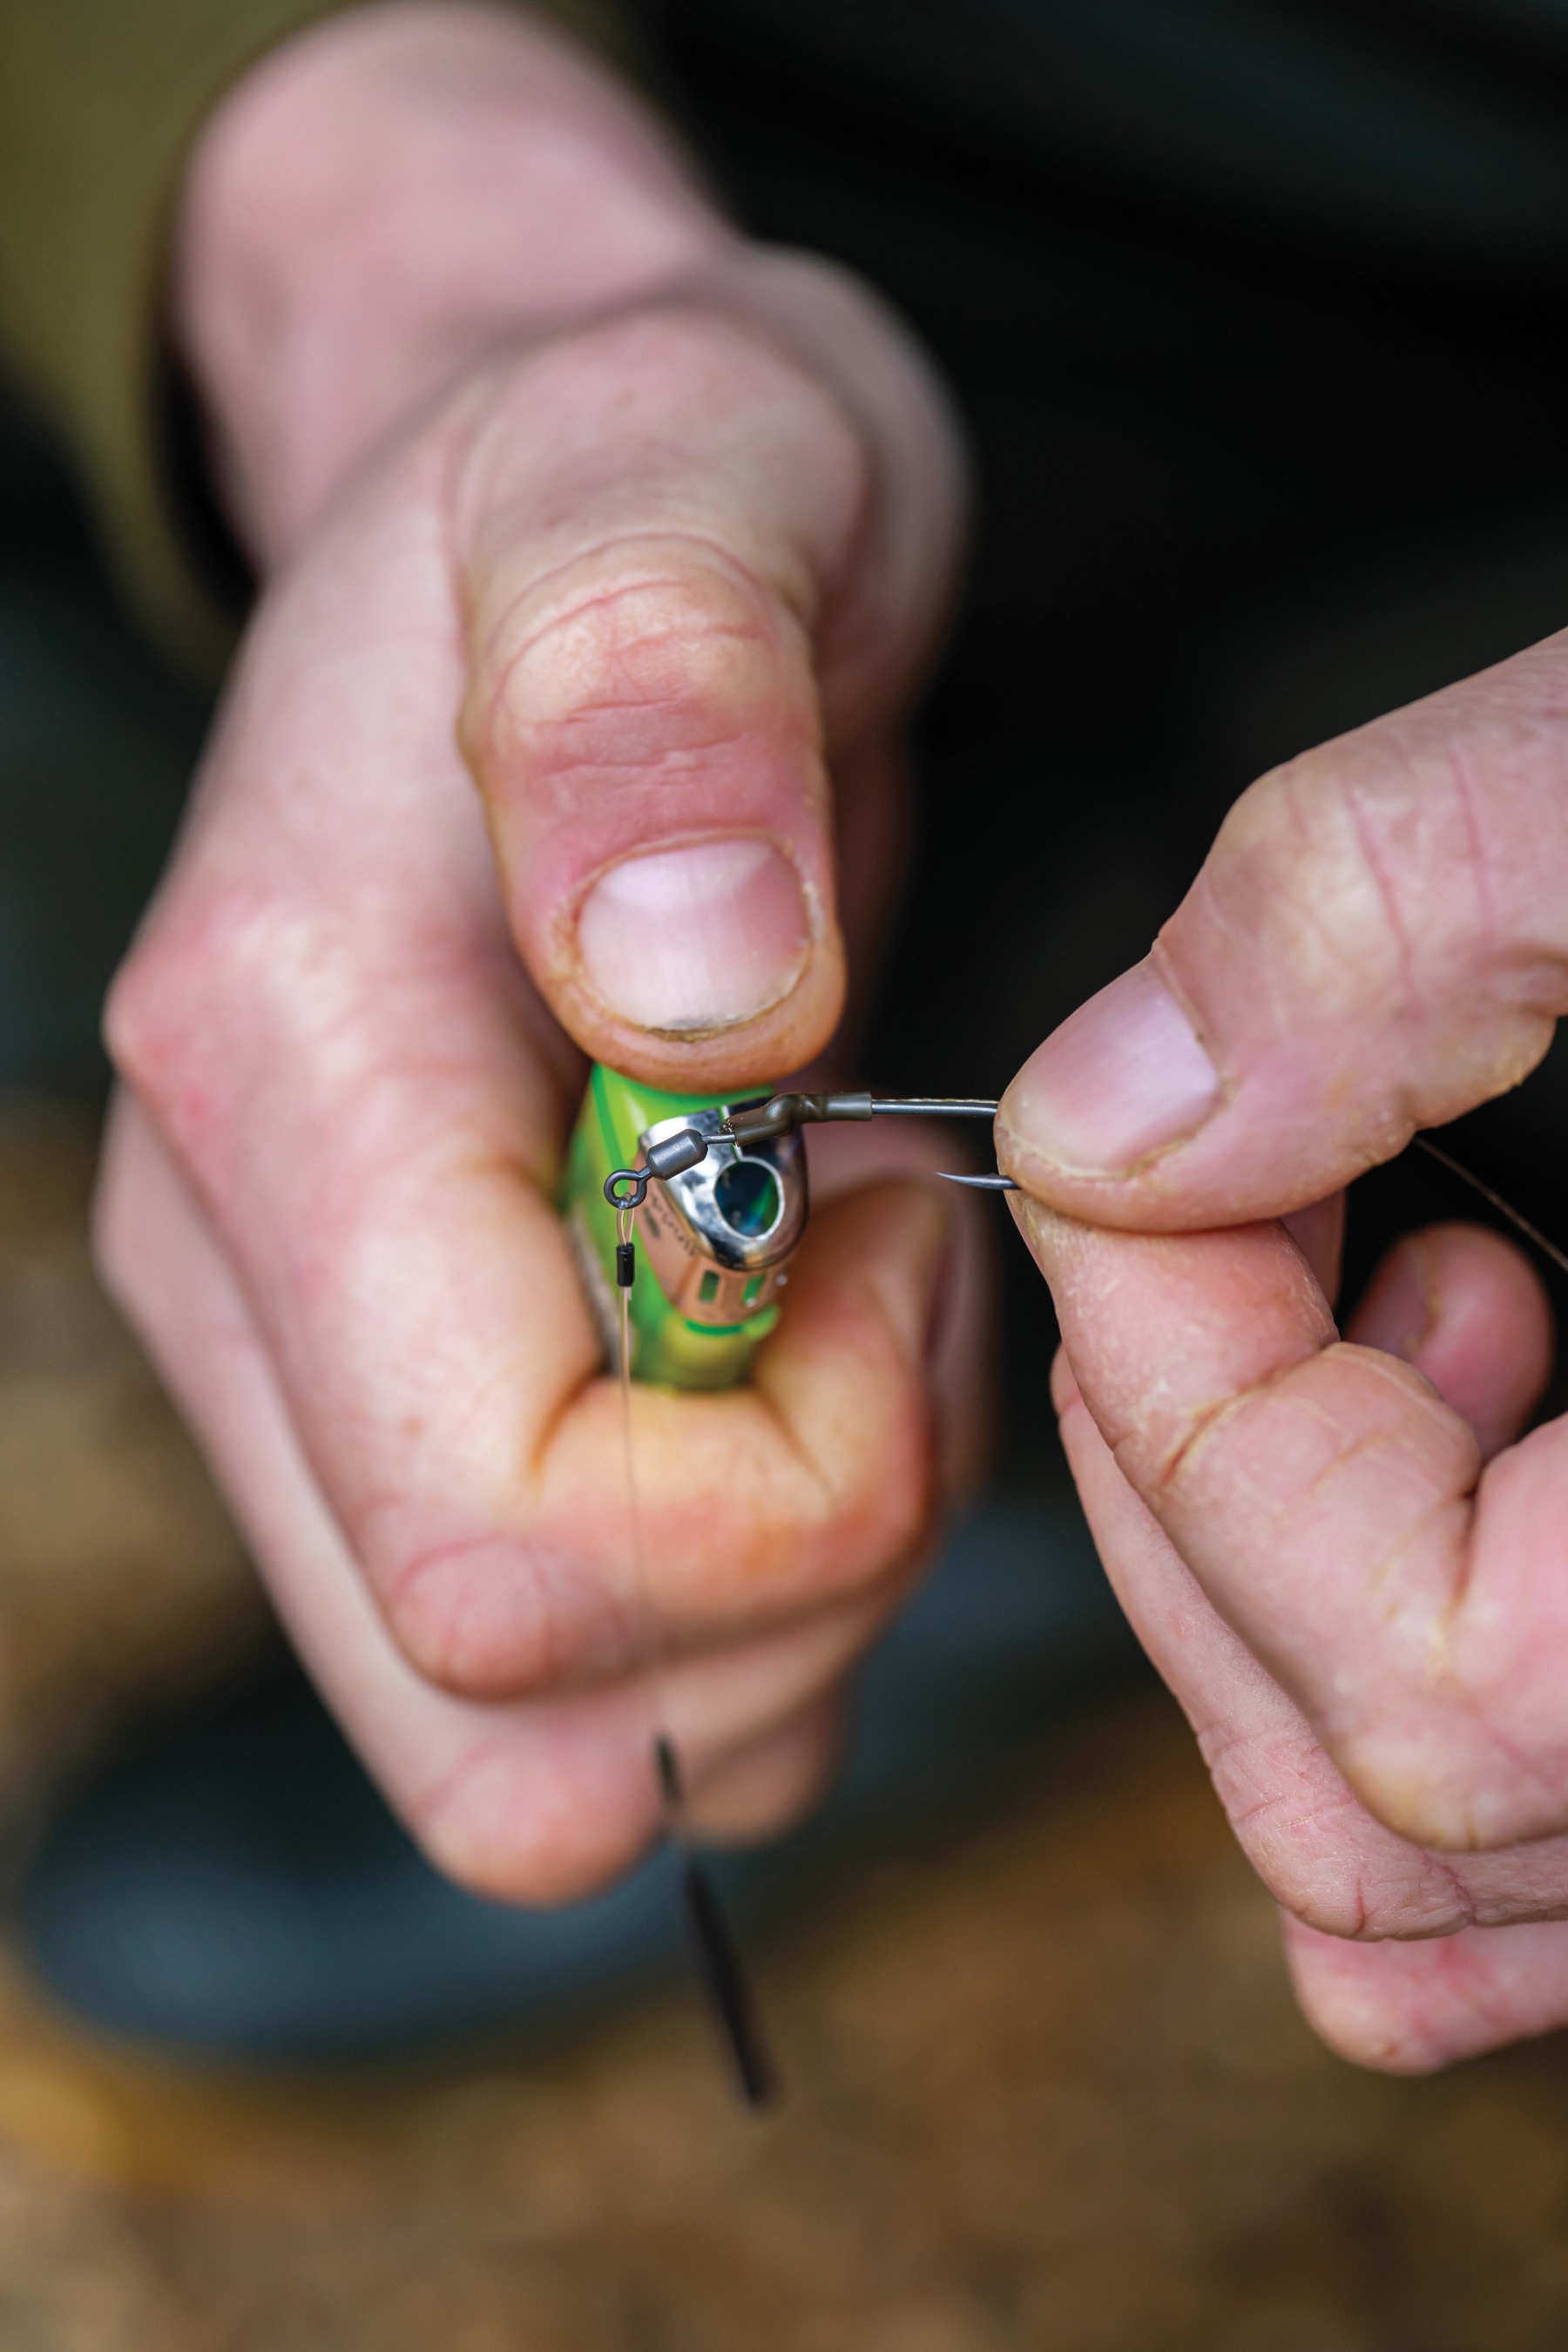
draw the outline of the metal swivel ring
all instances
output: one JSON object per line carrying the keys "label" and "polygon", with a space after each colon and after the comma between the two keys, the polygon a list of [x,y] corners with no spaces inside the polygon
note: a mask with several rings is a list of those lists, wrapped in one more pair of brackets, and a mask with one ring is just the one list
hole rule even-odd
{"label": "metal swivel ring", "polygon": [[[605,1179],[603,1189],[606,1201],[616,1211],[639,1209],[645,1202],[650,1171],[645,1167],[637,1170],[621,1169],[612,1171]],[[623,1192],[622,1187],[630,1187]]]}
{"label": "metal swivel ring", "polygon": [[698,1129],[686,1128],[649,1147],[642,1168],[613,1171],[604,1183],[605,1199],[617,1211],[637,1210],[645,1202],[649,1177],[669,1178],[684,1172],[706,1158],[710,1142]]}

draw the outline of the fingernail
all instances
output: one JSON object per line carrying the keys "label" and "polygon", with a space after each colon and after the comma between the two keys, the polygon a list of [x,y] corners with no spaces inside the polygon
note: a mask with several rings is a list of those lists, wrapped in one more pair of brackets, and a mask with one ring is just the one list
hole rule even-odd
{"label": "fingernail", "polygon": [[629,858],[600,877],[584,901],[578,919],[578,948],[589,984],[612,1012],[641,1027],[660,1030],[700,1030],[727,1026],[753,1017],[787,993],[805,962],[811,939],[804,895],[795,868],[772,844],[752,838],[703,843]]}
{"label": "fingernail", "polygon": [[1195,1131],[1215,1106],[1220,1092],[1219,1076],[1181,1005],[1146,961],[1119,977],[1064,1022],[1038,1049],[1016,1077],[1001,1104],[1000,1121],[1026,1149],[1072,1172],[1100,1175],[1123,1173],[1157,1150]]}

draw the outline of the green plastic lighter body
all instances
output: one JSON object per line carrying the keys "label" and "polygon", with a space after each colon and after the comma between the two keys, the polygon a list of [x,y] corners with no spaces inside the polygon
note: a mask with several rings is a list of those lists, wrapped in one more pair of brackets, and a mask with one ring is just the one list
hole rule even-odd
{"label": "green plastic lighter body", "polygon": [[652,1181],[632,1227],[637,1274],[629,1294],[632,1370],[635,1379],[677,1389],[711,1391],[731,1388],[745,1379],[757,1347],[775,1326],[807,1206],[805,1165],[798,1134],[740,1148],[721,1135],[720,1123],[739,1098],[672,1093],[647,1086],[595,1065],[572,1138],[563,1208],[584,1283],[612,1362],[619,1362],[621,1307],[615,1274],[619,1220],[604,1190],[613,1171],[637,1168],[650,1139],[690,1123],[712,1139],[701,1165],[666,1182]]}

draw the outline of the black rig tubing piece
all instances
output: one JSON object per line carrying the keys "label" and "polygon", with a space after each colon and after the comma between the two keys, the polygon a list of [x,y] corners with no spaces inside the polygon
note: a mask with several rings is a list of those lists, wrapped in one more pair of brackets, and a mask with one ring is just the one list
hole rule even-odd
{"label": "black rig tubing piece", "polygon": [[681,1855],[682,1893],[700,1969],[715,2011],[723,2030],[743,2099],[753,2109],[773,2105],[777,2095],[777,2081],[762,2033],[736,1940],[709,1878],[699,1859],[688,1851]]}

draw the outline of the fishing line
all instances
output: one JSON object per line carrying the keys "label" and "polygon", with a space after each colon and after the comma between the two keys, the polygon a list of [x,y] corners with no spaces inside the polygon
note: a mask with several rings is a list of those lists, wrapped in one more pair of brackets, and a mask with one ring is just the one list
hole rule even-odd
{"label": "fishing line", "polygon": [[1421,1133],[1412,1138],[1415,1144],[1481,1197],[1540,1250],[1556,1266],[1568,1275],[1568,1253],[1548,1239],[1537,1227],[1478,1175]]}
{"label": "fishing line", "polygon": [[620,1316],[619,1384],[633,1603],[640,1635],[644,1683],[650,1699],[649,1753],[665,1838],[676,1857],[681,1896],[698,1970],[723,2036],[740,2092],[747,2105],[761,2109],[775,2098],[778,2085],[736,1938],[687,1825],[685,1780],[668,1721],[663,1653],[647,1564],[637,1475],[633,1425],[631,1297],[637,1273],[636,1202],[617,1208],[616,1268]]}

